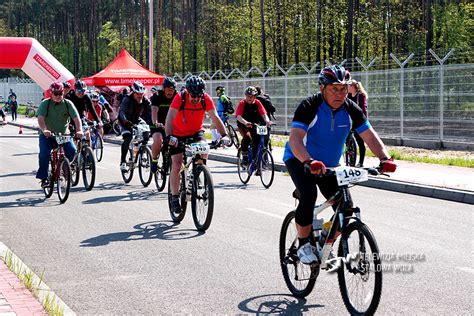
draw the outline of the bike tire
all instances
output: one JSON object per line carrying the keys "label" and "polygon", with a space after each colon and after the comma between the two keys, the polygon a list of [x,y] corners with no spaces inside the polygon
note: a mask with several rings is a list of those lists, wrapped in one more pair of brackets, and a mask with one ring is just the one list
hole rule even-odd
{"label": "bike tire", "polygon": [[[342,234],[338,250],[338,257],[351,258],[338,269],[338,282],[343,301],[351,315],[373,315],[376,311],[380,301],[382,289],[382,267],[378,247],[373,234],[367,226],[359,221],[355,221],[348,225]],[[362,295],[358,299],[353,297],[358,291],[350,289],[351,286],[361,286]],[[344,253],[343,242],[347,242],[349,253]],[[357,306],[361,303],[366,303],[371,295],[370,302],[367,307]],[[366,289],[372,293],[365,293]],[[366,252],[368,251],[367,244],[371,253]],[[351,252],[357,254],[351,256]],[[355,266],[359,270],[354,270]]]}
{"label": "bike tire", "polygon": [[172,219],[174,223],[179,223],[184,219],[186,211],[187,204],[186,197],[186,179],[185,170],[184,170],[180,172],[180,188],[179,192],[181,207],[181,211],[180,213],[176,213],[172,211],[171,202],[171,195],[172,197],[170,183],[172,181],[168,181],[168,199],[169,211]]}
{"label": "bike tire", "polygon": [[86,191],[90,191],[94,187],[96,174],[96,164],[93,151],[90,147],[87,147],[83,148],[81,161],[82,169],[82,175],[84,186],[85,187]]}
{"label": "bike tire", "polygon": [[212,177],[209,167],[206,165],[196,165],[196,168],[193,179],[193,186],[191,204],[194,223],[198,231],[206,231],[209,227],[212,221],[214,206],[214,189]]}
{"label": "bike tire", "polygon": [[237,150],[238,149],[240,145],[240,142],[237,134],[236,131],[233,126],[229,123],[226,125],[228,135],[231,141],[231,147],[232,145],[235,146]]}
{"label": "bike tire", "polygon": [[319,265],[309,265],[301,263],[297,255],[298,238],[297,237],[295,219],[295,211],[291,211],[285,218],[283,222],[280,234],[279,247],[280,264],[283,276],[286,284],[291,293],[296,297],[303,298],[310,294],[315,285],[317,277],[319,274]]}
{"label": "bike tire", "polygon": [[273,183],[275,170],[273,157],[271,153],[268,149],[263,149],[261,157],[259,166],[260,172],[260,178],[262,183],[264,187],[268,189],[272,184]]}
{"label": "bike tire", "polygon": [[168,159],[164,156],[168,154],[166,153],[161,152],[159,156],[158,157],[157,168],[157,172],[155,172],[154,176],[155,184],[157,188],[158,192],[162,192],[164,190],[166,183],[167,176],[169,167],[167,162],[165,166],[165,160]]}
{"label": "bike tire", "polygon": [[74,187],[78,185],[80,177],[80,173],[81,167],[79,164],[79,159],[80,153],[76,153],[72,163],[71,164],[71,186]]}
{"label": "bike tire", "polygon": [[67,158],[63,158],[60,163],[59,166],[60,170],[59,171],[59,176],[57,180],[57,192],[60,203],[62,204],[66,202],[68,198],[70,192],[71,182],[71,178],[70,164],[68,159]]}
{"label": "bike tire", "polygon": [[346,144],[345,157],[345,161],[347,166],[354,166],[356,165],[357,155],[357,144],[355,139],[353,135],[351,135],[347,141]]}
{"label": "bike tire", "polygon": [[102,160],[103,156],[103,139],[101,135],[99,133],[96,137],[96,139],[94,148],[95,154],[95,156],[97,160],[97,162],[100,162]]}
{"label": "bike tire", "polygon": [[141,147],[140,145],[140,150],[138,153],[138,174],[140,177],[140,181],[144,187],[146,187],[150,185],[153,174],[151,171],[151,149],[147,147],[149,146],[142,145]]}
{"label": "bike tire", "polygon": [[50,160],[50,163],[51,165],[48,172],[48,176],[47,178],[49,182],[49,184],[47,187],[43,187],[43,191],[45,195],[46,198],[50,198],[52,196],[54,189],[54,179],[55,167],[53,164],[52,160]]}
{"label": "bike tire", "polygon": [[250,173],[249,175],[248,169],[250,166],[250,161],[245,169],[242,166],[242,153],[240,148],[238,151],[238,163],[237,161],[238,175],[240,180],[243,184],[247,184],[250,179],[251,175]]}
{"label": "bike tire", "polygon": [[125,183],[129,183],[132,180],[134,171],[134,151],[130,149],[127,152],[125,159],[128,169],[126,170],[121,170],[121,174],[123,179]]}

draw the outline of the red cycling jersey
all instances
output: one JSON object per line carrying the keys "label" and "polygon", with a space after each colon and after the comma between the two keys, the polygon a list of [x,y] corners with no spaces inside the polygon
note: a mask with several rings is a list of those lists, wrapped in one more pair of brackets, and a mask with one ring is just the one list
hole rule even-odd
{"label": "red cycling jersey", "polygon": [[[97,103],[94,108],[96,112],[98,117],[101,118],[102,106],[101,107],[100,103]],[[92,113],[88,111],[87,114],[87,116],[88,120],[93,121],[94,121],[94,118]],[[94,106],[94,103],[91,104]]]}
{"label": "red cycling jersey", "polygon": [[172,135],[177,136],[190,136],[195,134],[203,129],[203,122],[206,110],[208,112],[215,109],[214,103],[210,96],[206,92],[204,95],[205,107],[205,112],[201,101],[195,105],[192,104],[190,100],[189,96],[186,92],[186,100],[185,104],[184,109],[181,109],[182,102],[182,98],[181,93],[177,93],[169,107],[178,110],[178,112],[173,122]]}

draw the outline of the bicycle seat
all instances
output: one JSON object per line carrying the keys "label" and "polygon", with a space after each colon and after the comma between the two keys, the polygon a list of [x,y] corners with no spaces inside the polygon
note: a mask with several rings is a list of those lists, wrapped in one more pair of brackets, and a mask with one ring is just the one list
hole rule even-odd
{"label": "bicycle seat", "polygon": [[295,189],[292,194],[293,198],[294,198],[298,200],[299,200],[301,195],[300,194],[299,190],[297,189]]}

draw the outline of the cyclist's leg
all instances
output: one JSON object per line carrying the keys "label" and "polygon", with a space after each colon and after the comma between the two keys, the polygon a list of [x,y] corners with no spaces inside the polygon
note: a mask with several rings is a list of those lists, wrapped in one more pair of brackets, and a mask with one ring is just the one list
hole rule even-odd
{"label": "cyclist's leg", "polygon": [[47,178],[48,176],[49,162],[50,155],[53,147],[54,142],[52,138],[46,138],[42,133],[39,137],[39,153],[38,157],[39,161],[39,168],[36,175],[36,178],[42,180]]}
{"label": "cyclist's leg", "polygon": [[242,124],[239,123],[238,126],[239,131],[242,137],[241,144],[240,149],[241,147],[242,156],[244,161],[246,161],[248,158],[248,151],[247,153],[249,143],[250,143],[251,138],[250,137],[250,133],[249,129]]}
{"label": "cyclist's leg", "polygon": [[363,166],[366,152],[366,149],[365,144],[363,140],[360,135],[356,132],[354,132],[354,136],[358,145],[360,158],[359,157],[359,162],[360,166]]}
{"label": "cyclist's leg", "polygon": [[70,162],[73,161],[75,155],[76,149],[76,147],[73,141],[72,140],[64,144],[64,148],[65,154],[68,159]]}
{"label": "cyclist's leg", "polygon": [[123,128],[122,133],[123,142],[121,146],[121,157],[120,164],[125,163],[125,159],[129,148],[130,143],[132,139],[132,133],[131,128],[129,129]]}
{"label": "cyclist's leg", "polygon": [[164,137],[164,129],[162,128],[151,128],[150,132],[153,140],[153,143],[151,147],[152,151],[152,159],[155,161],[158,157],[160,153]]}
{"label": "cyclist's leg", "polygon": [[258,147],[260,143],[260,135],[257,134],[256,129],[257,128],[252,128],[250,131],[252,147],[252,157],[256,157],[257,151],[258,151]]}
{"label": "cyclist's leg", "polygon": [[177,148],[173,146],[169,147],[171,158],[171,170],[169,179],[170,183],[171,192],[172,196],[176,196],[179,194],[180,176],[181,166],[183,162],[183,151],[181,148]]}

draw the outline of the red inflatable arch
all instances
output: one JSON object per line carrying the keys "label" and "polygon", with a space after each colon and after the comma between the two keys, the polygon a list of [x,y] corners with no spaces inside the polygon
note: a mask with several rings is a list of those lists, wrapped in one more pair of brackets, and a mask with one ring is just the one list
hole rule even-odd
{"label": "red inflatable arch", "polygon": [[54,81],[64,82],[65,81],[74,82],[74,75],[69,71],[34,38],[22,37],[0,37],[0,69],[20,69],[24,72],[44,90],[49,91],[49,86]]}

